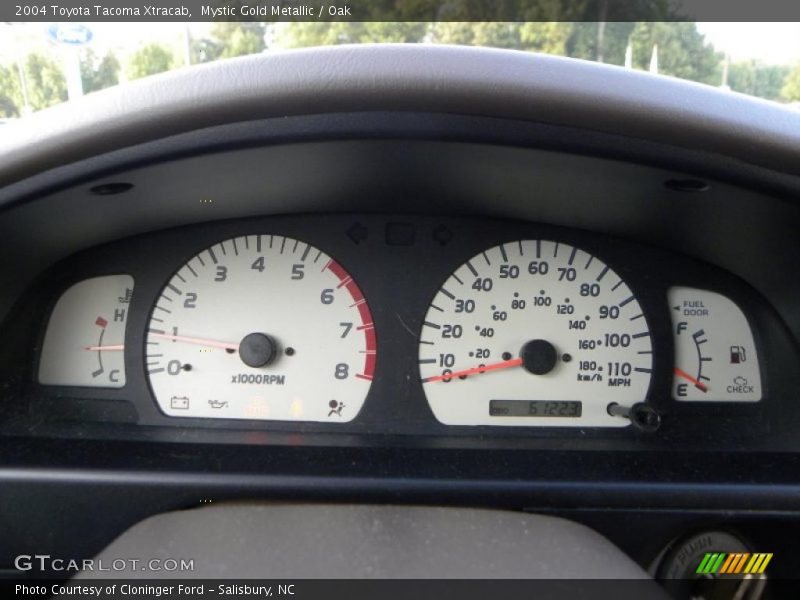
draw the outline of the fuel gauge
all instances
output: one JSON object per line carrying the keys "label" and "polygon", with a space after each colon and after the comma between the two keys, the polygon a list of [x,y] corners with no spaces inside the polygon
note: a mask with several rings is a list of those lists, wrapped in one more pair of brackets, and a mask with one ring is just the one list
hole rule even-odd
{"label": "fuel gauge", "polygon": [[124,350],[125,325],[134,285],[133,277],[127,275],[115,275],[86,279],[72,286],[63,293],[53,309],[45,336],[39,366],[38,381],[44,385],[77,386],[119,388],[125,386]]}
{"label": "fuel gauge", "polygon": [[703,401],[756,402],[762,399],[761,381],[758,358],[751,329],[741,309],[727,297],[711,291],[685,287],[671,287],[667,293],[671,310],[675,350],[675,358],[673,382],[673,398],[680,401]]}

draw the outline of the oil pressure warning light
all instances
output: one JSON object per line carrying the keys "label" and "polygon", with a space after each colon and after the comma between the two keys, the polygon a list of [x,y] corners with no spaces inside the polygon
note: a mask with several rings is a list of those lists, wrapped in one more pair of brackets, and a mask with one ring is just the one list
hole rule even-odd
{"label": "oil pressure warning light", "polygon": [[686,287],[673,287],[668,290],[668,299],[671,310],[675,351],[672,397],[679,401],[757,402],[763,398],[758,358],[751,329],[743,312],[732,300],[716,292]]}

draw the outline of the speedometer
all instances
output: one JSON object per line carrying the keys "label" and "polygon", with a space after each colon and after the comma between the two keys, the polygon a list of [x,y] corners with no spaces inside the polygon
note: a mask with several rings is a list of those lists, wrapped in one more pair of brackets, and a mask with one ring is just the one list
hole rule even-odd
{"label": "speedometer", "polygon": [[422,326],[419,349],[421,378],[431,410],[440,422],[452,425],[566,426],[625,426],[629,422],[614,415],[609,406],[630,406],[646,400],[652,372],[652,345],[647,319],[634,293],[620,276],[596,256],[571,245],[554,241],[528,240],[502,244],[478,254],[459,267],[440,288],[429,307]]}
{"label": "speedometer", "polygon": [[356,282],[337,261],[303,241],[275,235],[249,235],[221,241],[197,254],[181,267],[163,289],[151,313],[146,342],[146,357],[149,380],[161,410],[169,416],[299,421],[344,422],[352,420],[360,410],[369,389],[376,362],[376,341],[370,309]]}

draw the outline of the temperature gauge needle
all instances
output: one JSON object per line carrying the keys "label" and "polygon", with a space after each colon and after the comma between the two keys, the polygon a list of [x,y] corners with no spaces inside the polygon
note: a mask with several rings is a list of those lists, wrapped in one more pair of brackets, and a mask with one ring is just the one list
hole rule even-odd
{"label": "temperature gauge needle", "polygon": [[235,351],[239,349],[239,343],[234,343],[223,342],[199,338],[166,334],[162,334],[151,332],[150,334],[152,337],[186,343],[218,348]]}
{"label": "temperature gauge needle", "polygon": [[89,346],[85,347],[85,350],[90,351],[123,351],[125,347],[123,343],[118,345],[103,345]]}
{"label": "temperature gauge needle", "polygon": [[449,374],[434,376],[422,379],[422,383],[426,383],[445,380],[475,374],[515,367],[519,366],[523,364],[523,359],[520,358],[510,360],[479,367],[469,369],[455,372]]}
{"label": "temperature gauge needle", "polygon": [[680,377],[685,379],[690,382],[696,387],[705,393],[709,388],[704,384],[681,369],[676,367],[674,369],[674,373]]}

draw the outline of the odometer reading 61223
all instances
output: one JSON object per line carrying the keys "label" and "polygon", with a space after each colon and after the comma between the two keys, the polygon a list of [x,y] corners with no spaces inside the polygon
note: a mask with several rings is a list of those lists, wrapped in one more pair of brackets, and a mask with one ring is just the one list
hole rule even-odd
{"label": "odometer reading 61223", "polygon": [[529,240],[505,243],[474,256],[451,275],[434,298],[425,317],[420,337],[419,356],[421,378],[430,407],[440,422],[453,425],[624,426],[630,422],[609,413],[609,405],[631,406],[646,399],[652,371],[652,344],[647,320],[637,299],[626,283],[602,260],[571,245],[551,241]]}
{"label": "odometer reading 61223", "polygon": [[336,261],[305,242],[285,237],[269,235],[249,235],[223,241],[200,252],[181,267],[163,289],[152,312],[146,339],[146,362],[150,382],[161,410],[170,416],[328,422],[351,421],[359,411],[370,387],[376,360],[376,341],[370,310],[356,282]]}

